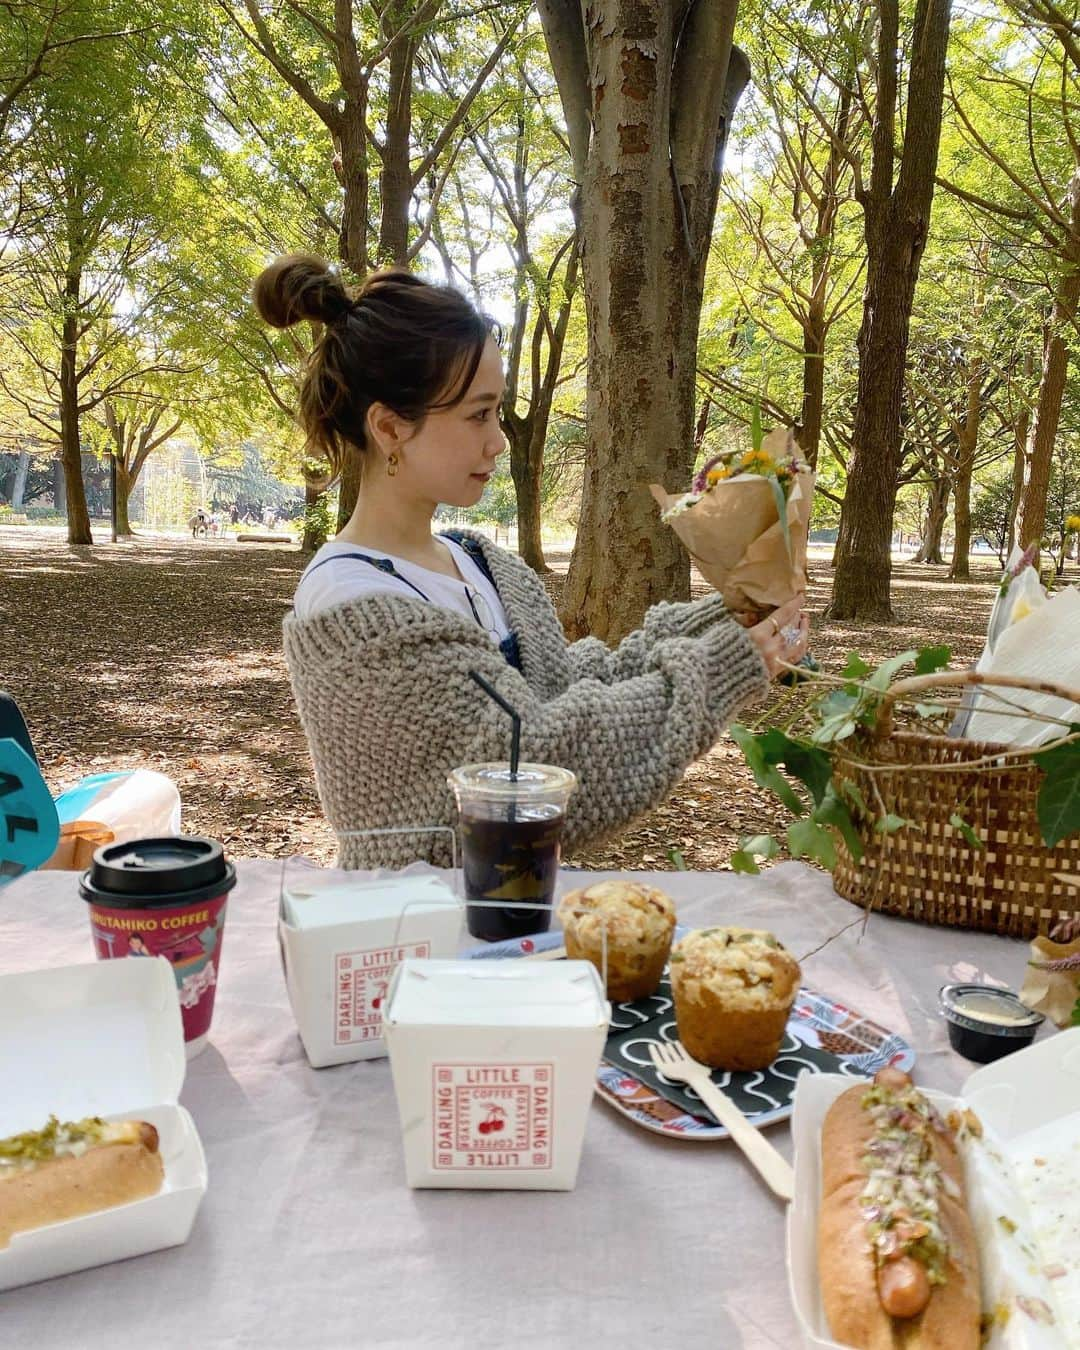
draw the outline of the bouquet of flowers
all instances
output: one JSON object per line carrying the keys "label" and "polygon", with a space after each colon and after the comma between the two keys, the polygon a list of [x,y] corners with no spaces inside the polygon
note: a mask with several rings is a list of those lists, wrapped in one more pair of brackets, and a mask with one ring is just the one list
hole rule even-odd
{"label": "bouquet of flowers", "polygon": [[[1027,1006],[1046,1015],[1059,1027],[1080,1026],[1080,918],[1062,921],[1052,930],[1049,937],[1038,937],[1032,941],[1028,972],[1020,996]],[[1080,877],[1070,874],[1059,874],[1058,881],[1080,888]]]}
{"label": "bouquet of flowers", "polygon": [[778,428],[762,438],[756,427],[751,450],[729,451],[713,457],[696,476],[690,492],[671,495],[655,483],[649,487],[662,512],[662,519],[676,531],[705,579],[721,593],[728,609],[760,618],[804,589],[807,540],[815,477],[790,429]]}

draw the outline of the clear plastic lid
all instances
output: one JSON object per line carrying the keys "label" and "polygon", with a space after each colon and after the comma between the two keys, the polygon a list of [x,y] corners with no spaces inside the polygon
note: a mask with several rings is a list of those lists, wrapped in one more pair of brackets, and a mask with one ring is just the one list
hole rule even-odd
{"label": "clear plastic lid", "polygon": [[1027,1007],[1013,991],[986,984],[970,983],[944,985],[939,994],[942,1011],[947,1019],[966,1029],[994,1035],[1013,1036],[1028,1034],[1045,1019],[1042,1014]]}
{"label": "clear plastic lid", "polygon": [[448,782],[459,799],[466,797],[472,800],[499,801],[537,801],[566,800],[576,787],[577,779],[574,773],[562,767],[533,763],[519,763],[516,775],[511,773],[509,762],[490,762],[458,767],[449,774]]}

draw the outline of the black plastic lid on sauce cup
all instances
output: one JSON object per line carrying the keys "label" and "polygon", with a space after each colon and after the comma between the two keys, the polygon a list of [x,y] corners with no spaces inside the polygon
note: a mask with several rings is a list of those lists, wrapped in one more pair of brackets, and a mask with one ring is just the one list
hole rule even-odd
{"label": "black plastic lid on sauce cup", "polygon": [[1026,1007],[1012,990],[986,984],[971,983],[943,985],[939,995],[942,1014],[947,1021],[950,1043],[955,1050],[966,1058],[981,1063],[987,1063],[1031,1044],[1038,1028],[1045,1019],[1043,1014]]}
{"label": "black plastic lid on sauce cup", "polygon": [[218,897],[232,889],[236,882],[235,867],[225,859],[223,847],[218,841],[202,836],[175,836],[136,840],[102,846],[94,853],[92,864],[80,880],[80,894],[85,901],[112,908],[179,907]]}

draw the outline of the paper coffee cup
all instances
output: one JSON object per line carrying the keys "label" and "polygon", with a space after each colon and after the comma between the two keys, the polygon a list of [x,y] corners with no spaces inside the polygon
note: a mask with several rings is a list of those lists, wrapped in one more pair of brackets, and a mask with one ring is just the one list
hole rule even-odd
{"label": "paper coffee cup", "polygon": [[177,836],[106,845],[95,852],[91,868],[81,876],[80,893],[89,906],[91,928],[98,959],[163,956],[173,968],[181,1009],[187,1055],[189,1059],[205,1047],[211,1022],[222,944],[227,895],[236,883],[235,867],[225,859],[221,843],[201,836]]}

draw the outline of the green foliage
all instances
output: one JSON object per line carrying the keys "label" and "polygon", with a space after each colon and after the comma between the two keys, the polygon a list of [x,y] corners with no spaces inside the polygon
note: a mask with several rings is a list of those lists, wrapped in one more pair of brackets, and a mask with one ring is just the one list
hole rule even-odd
{"label": "green foliage", "polygon": [[[910,666],[920,675],[931,675],[947,666],[951,653],[944,644],[903,652],[873,668],[856,651],[851,653],[839,677],[809,676],[803,688],[801,704],[784,729],[773,725],[757,732],[737,723],[729,729],[758,785],[776,796],[795,819],[785,829],[789,856],[810,858],[829,869],[835,866],[837,842],[841,840],[856,862],[863,856],[865,831],[887,836],[920,823],[885,809],[871,810],[855,783],[835,777],[834,747],[862,728],[873,728],[885,697],[901,671]],[[1070,738],[1032,757],[1044,773],[1038,800],[1038,817],[1044,840],[1050,847],[1080,830],[1080,740]],[[776,857],[781,847],[773,835],[762,834],[743,838],[729,860],[734,871],[757,873],[759,860]],[[970,846],[981,851],[986,845],[964,814],[965,804],[959,802],[948,823]],[[941,704],[916,702],[916,715],[937,718],[945,711]],[[1080,726],[1071,726],[1068,735],[1080,739]]]}
{"label": "green foliage", "polygon": [[[1052,847],[1068,836],[1080,830],[1080,740],[1073,740],[1036,755],[1035,760],[1044,771],[1045,776],[1038,795],[1037,812],[1041,832],[1047,845]],[[1071,725],[1069,735],[1080,736],[1080,725]]]}
{"label": "green foliage", "polygon": [[947,668],[951,655],[951,649],[946,645],[943,644],[922,649],[918,652],[915,662],[914,671],[916,675],[925,675]]}
{"label": "green foliage", "polygon": [[985,851],[985,844],[973,828],[957,811],[949,816],[949,824],[962,835],[965,840],[973,847],[980,851]]}
{"label": "green foliage", "polygon": [[323,491],[315,501],[307,505],[300,524],[301,537],[308,551],[314,552],[327,542],[335,527],[336,521],[336,509],[332,510],[329,495]]}

